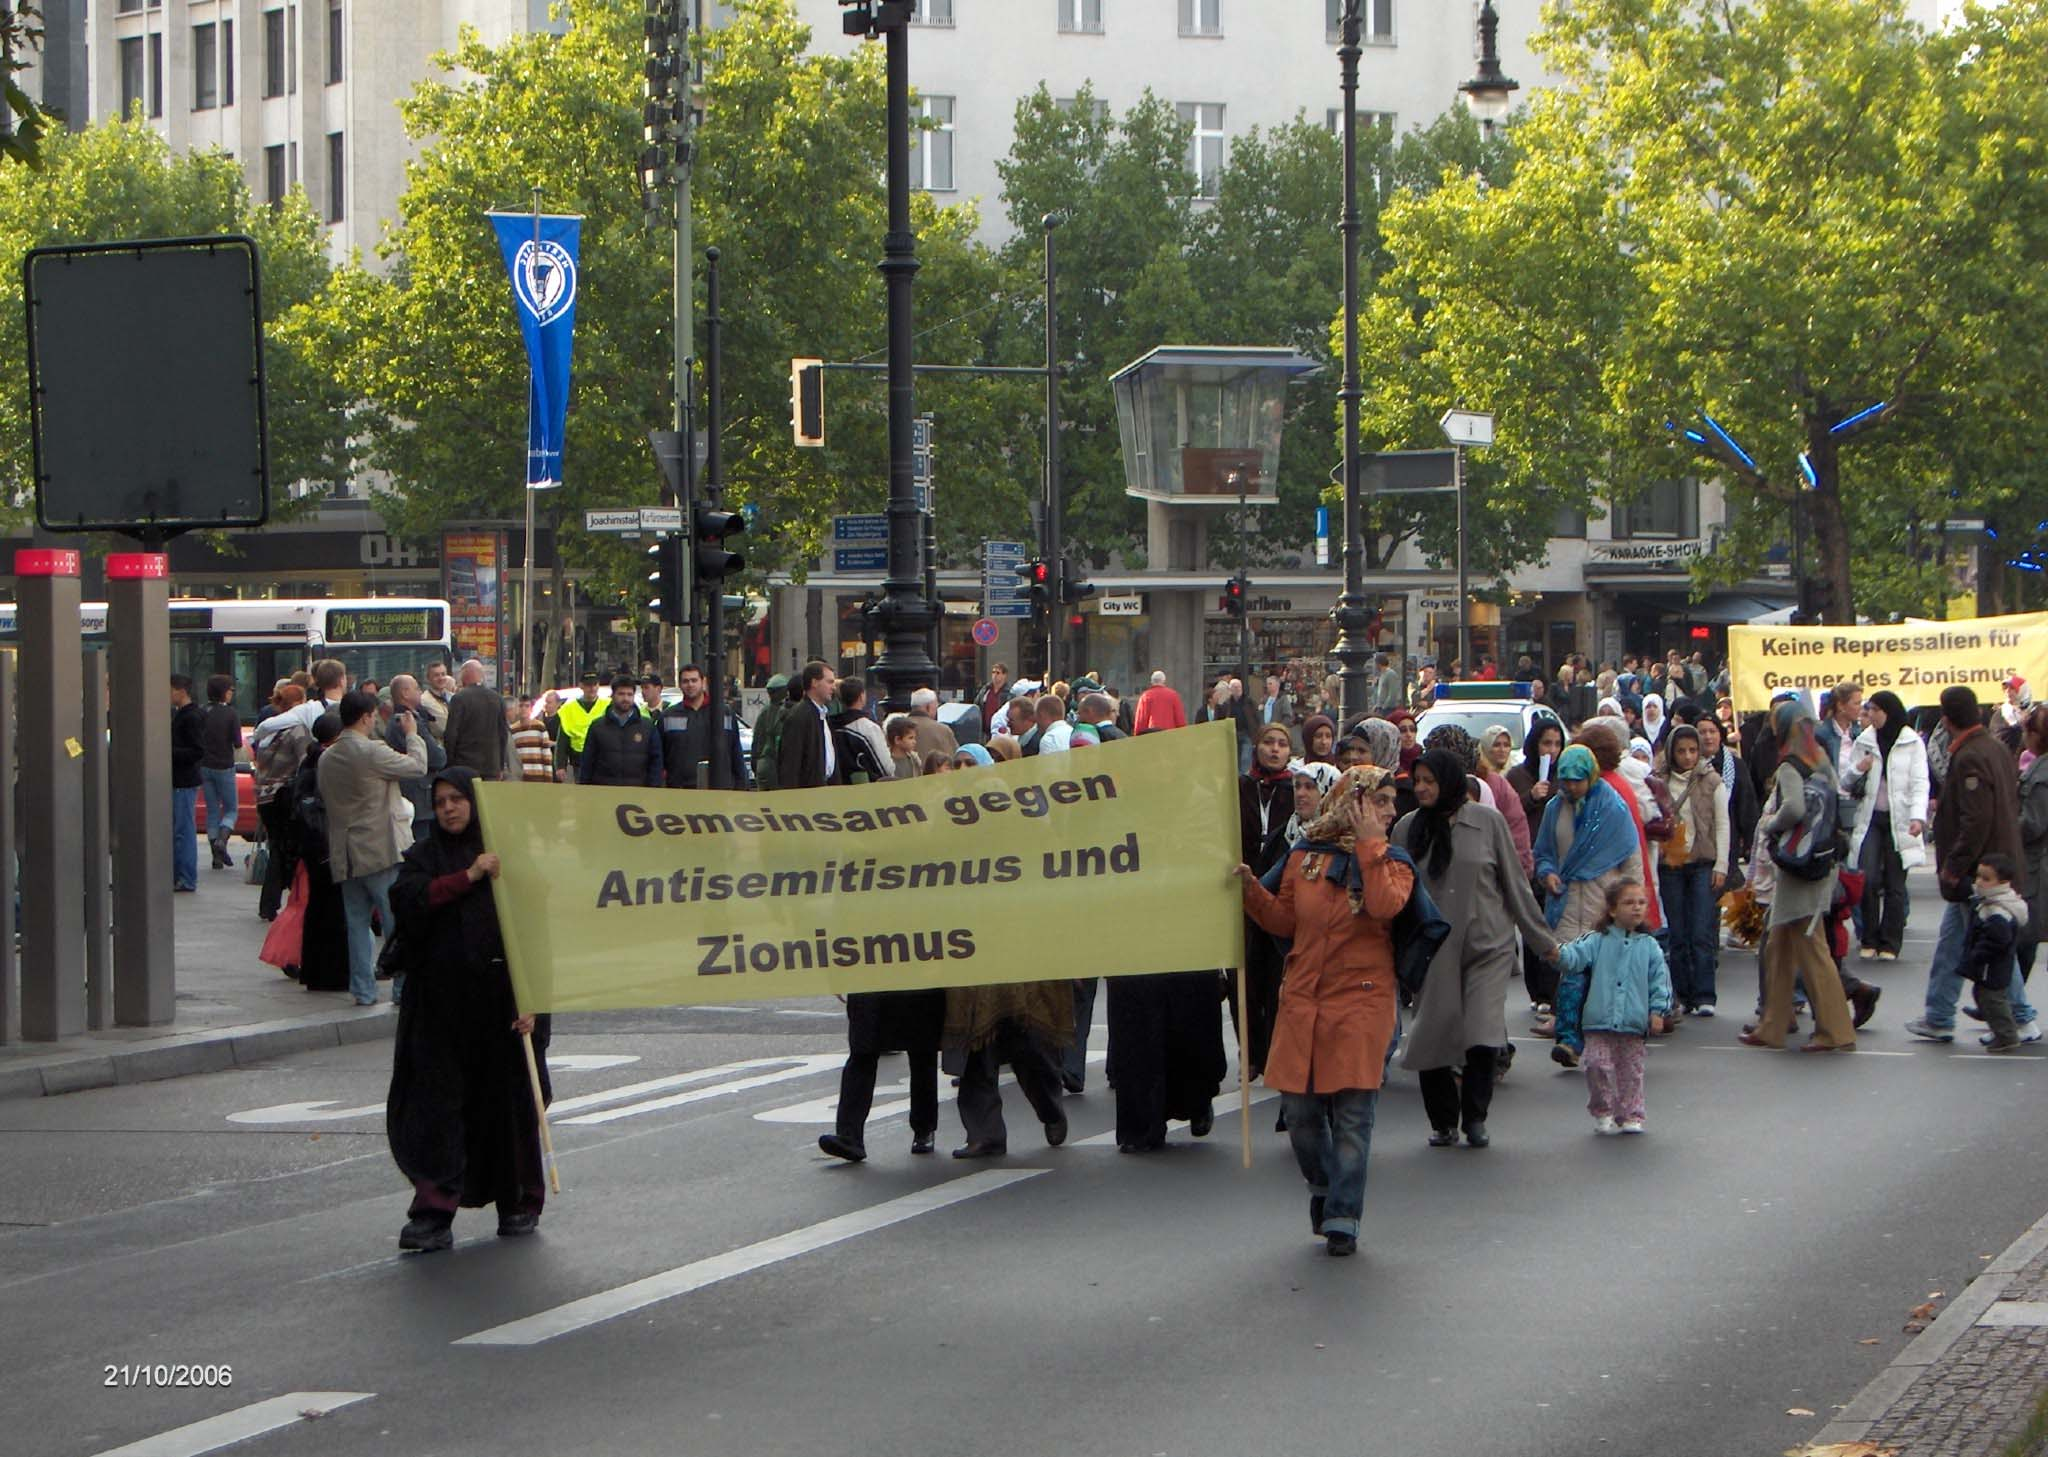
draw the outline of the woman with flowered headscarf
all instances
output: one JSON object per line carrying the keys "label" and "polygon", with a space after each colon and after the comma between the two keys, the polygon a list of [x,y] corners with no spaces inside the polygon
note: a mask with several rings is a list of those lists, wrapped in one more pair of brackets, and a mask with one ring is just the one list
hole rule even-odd
{"label": "woman with flowered headscarf", "polygon": [[1494,724],[1483,730],[1478,741],[1479,758],[1476,773],[1492,792],[1494,807],[1505,820],[1525,878],[1533,871],[1532,824],[1525,811],[1520,792],[1508,777],[1515,747],[1512,732],[1504,724]]}
{"label": "woman with flowered headscarf", "polygon": [[[1782,1049],[1792,1016],[1793,982],[1803,978],[1816,1029],[1800,1050],[1816,1052],[1854,1051],[1856,1043],[1852,1016],[1828,940],[1828,915],[1835,895],[1837,872],[1832,866],[1820,879],[1807,879],[1780,867],[1769,911],[1767,939],[1762,953],[1763,1004],[1755,1030],[1741,1033],[1738,1040],[1749,1045]],[[1816,780],[1828,801],[1839,793],[1834,765],[1816,738],[1815,715],[1802,699],[1788,699],[1773,707],[1770,724],[1779,746],[1779,760],[1761,827],[1769,845],[1778,845],[1797,830],[1811,835],[1816,828],[1807,812],[1809,782]]]}
{"label": "woman with flowered headscarf", "polygon": [[1461,1127],[1471,1147],[1488,1146],[1487,1120],[1500,1048],[1509,1045],[1504,1012],[1507,987],[1518,965],[1517,929],[1540,956],[1555,960],[1558,943],[1543,920],[1502,816],[1468,797],[1466,767],[1458,753],[1438,745],[1439,728],[1412,775],[1419,808],[1396,824],[1391,839],[1414,858],[1423,885],[1451,927],[1450,937],[1437,952],[1422,986],[1403,1052],[1403,1065],[1419,1072],[1432,1147],[1455,1145]]}
{"label": "woman with flowered headscarf", "polygon": [[1381,767],[1348,769],[1329,792],[1303,843],[1288,854],[1278,894],[1265,890],[1247,864],[1237,866],[1246,911],[1269,935],[1292,939],[1265,1080],[1282,1093],[1290,1140],[1311,1193],[1310,1220],[1333,1256],[1355,1253],[1377,1094],[1397,1022],[1396,966],[1390,924],[1407,904],[1416,881],[1411,867],[1392,853],[1386,837],[1395,810],[1391,776]]}

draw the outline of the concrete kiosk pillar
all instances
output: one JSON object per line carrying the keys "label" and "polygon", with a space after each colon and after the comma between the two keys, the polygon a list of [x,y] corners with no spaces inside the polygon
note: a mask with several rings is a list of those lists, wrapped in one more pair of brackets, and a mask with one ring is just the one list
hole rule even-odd
{"label": "concrete kiosk pillar", "polygon": [[[173,1020],[175,976],[168,681],[170,676],[167,557],[160,553],[114,553],[107,558],[111,655],[111,780],[121,791],[111,797],[114,922],[113,1012],[117,1026],[163,1025]],[[76,704],[80,690],[74,677],[69,700]],[[75,645],[70,659],[75,673],[79,660]]]}
{"label": "concrete kiosk pillar", "polygon": [[20,679],[19,708],[19,802],[24,828],[21,871],[22,1035],[26,1041],[47,1041],[77,1036],[87,1031],[83,912],[83,747],[80,741],[81,655],[79,553],[68,550],[21,550],[16,553]]}

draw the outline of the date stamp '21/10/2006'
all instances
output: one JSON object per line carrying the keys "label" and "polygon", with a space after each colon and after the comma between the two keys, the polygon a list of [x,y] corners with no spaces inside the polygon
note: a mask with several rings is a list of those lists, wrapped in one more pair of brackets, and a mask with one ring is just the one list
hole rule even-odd
{"label": "date stamp '21/10/2006'", "polygon": [[183,1363],[108,1363],[103,1366],[103,1386],[113,1388],[203,1388],[232,1386],[234,1378],[232,1367],[227,1365]]}

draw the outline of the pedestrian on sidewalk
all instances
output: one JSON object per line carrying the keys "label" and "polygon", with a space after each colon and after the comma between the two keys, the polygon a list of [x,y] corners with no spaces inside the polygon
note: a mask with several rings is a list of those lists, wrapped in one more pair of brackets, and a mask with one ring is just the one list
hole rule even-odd
{"label": "pedestrian on sidewalk", "polygon": [[[1854,1051],[1856,1040],[1849,1003],[1828,944],[1826,920],[1837,889],[1834,856],[1838,783],[1831,758],[1817,741],[1815,715],[1802,699],[1787,699],[1772,709],[1772,729],[1780,750],[1771,797],[1765,808],[1763,827],[1777,870],[1762,954],[1763,1002],[1755,1029],[1738,1035],[1739,1042],[1782,1050],[1792,1016],[1793,982],[1803,980],[1815,1028],[1800,1050],[1814,1052]],[[1820,872],[1816,878],[1794,870],[1800,862]]]}
{"label": "pedestrian on sidewalk", "polygon": [[1990,1053],[2007,1053],[2023,1045],[2009,991],[2019,979],[2015,947],[2029,918],[2028,906],[2017,891],[2018,867],[2007,857],[1994,853],[1980,859],[1974,878],[1973,912],[1957,974],[1976,987],[1974,1016],[1988,1024],[1984,1044]]}
{"label": "pedestrian on sidewalk", "polygon": [[1167,675],[1162,671],[1155,671],[1150,676],[1149,686],[1139,695],[1132,731],[1134,735],[1185,727],[1187,723],[1185,708],[1179,694],[1168,685]]}
{"label": "pedestrian on sidewalk", "polygon": [[173,674],[169,680],[172,711],[171,736],[172,836],[174,892],[195,892],[197,887],[196,807],[202,781],[201,771],[205,755],[203,715],[191,696],[192,680],[184,674]]}
{"label": "pedestrian on sidewalk", "polygon": [[346,918],[350,992],[358,1006],[376,1002],[376,957],[371,922],[374,913],[387,937],[394,929],[388,895],[397,873],[403,781],[425,774],[426,749],[411,713],[393,715],[405,735],[407,750],[401,754],[373,736],[378,700],[359,689],[344,696],[339,713],[342,732],[320,757],[317,771],[320,797],[325,811],[331,875],[340,888]]}
{"label": "pedestrian on sidewalk", "polygon": [[578,784],[620,787],[662,787],[665,771],[660,735],[655,724],[640,712],[636,696],[636,679],[622,672],[612,679],[610,708],[587,724],[577,767]]}
{"label": "pedestrian on sidewalk", "polygon": [[240,813],[236,780],[236,753],[244,744],[239,716],[233,708],[234,682],[227,674],[213,674],[207,681],[208,705],[202,715],[201,734],[204,750],[200,773],[206,805],[207,832],[214,869],[233,869],[234,861],[227,848]]}
{"label": "pedestrian on sidewalk", "polygon": [[[1958,971],[1970,922],[1969,904],[1977,866],[1986,855],[1999,854],[2018,865],[2024,851],[2019,822],[2019,784],[2015,757],[1986,730],[1974,690],[1957,684],[1941,693],[1942,722],[1948,731],[1948,762],[1941,774],[1941,792],[1935,804],[1932,830],[1937,880],[1945,905],[1928,974],[1923,1016],[1906,1024],[1907,1033],[1928,1041],[1952,1042],[1961,981]],[[2023,1005],[2015,998],[2014,1013],[2019,1016]]]}
{"label": "pedestrian on sidewalk", "polygon": [[405,732],[400,722],[400,715],[410,715],[427,752],[427,774],[400,784],[401,793],[412,808],[411,839],[402,843],[401,848],[424,839],[430,834],[432,822],[431,777],[449,765],[448,756],[438,740],[435,729],[422,713],[424,695],[418,681],[406,673],[392,677],[388,690],[392,712],[379,733],[389,747],[401,754],[407,752]]}
{"label": "pedestrian on sidewalk", "polygon": [[545,1064],[551,1019],[518,1011],[507,965],[492,889],[500,869],[497,857],[484,851],[472,772],[458,767],[445,769],[432,780],[434,827],[428,839],[408,849],[390,892],[404,951],[407,989],[400,1009],[386,1112],[388,1141],[399,1169],[413,1185],[414,1197],[398,1241],[401,1251],[426,1252],[450,1248],[456,1209],[496,1203],[501,1238],[533,1234],[545,1201],[539,1127],[521,1036],[530,1033],[544,1101],[552,1096]]}
{"label": "pedestrian on sidewalk", "polygon": [[1413,870],[1391,852],[1386,834],[1394,819],[1394,793],[1389,771],[1375,767],[1347,770],[1332,789],[1304,844],[1287,857],[1278,893],[1267,891],[1246,863],[1236,866],[1246,910],[1268,933],[1292,940],[1265,1082],[1283,1094],[1283,1110],[1297,1162],[1310,1189],[1310,1223],[1334,1257],[1355,1254],[1377,1098],[1397,1023],[1396,969],[1391,927],[1416,885]]}
{"label": "pedestrian on sidewalk", "polygon": [[448,766],[466,768],[488,781],[505,778],[508,734],[503,697],[486,684],[486,668],[480,660],[473,658],[461,665],[460,688],[448,703],[441,738]]}
{"label": "pedestrian on sidewalk", "polygon": [[348,991],[350,978],[347,925],[341,889],[331,872],[327,820],[318,777],[319,761],[342,732],[338,713],[323,713],[314,722],[309,746],[292,788],[293,833],[303,874],[296,874],[289,893],[294,901],[300,901],[301,951],[296,973],[303,990],[311,992]]}
{"label": "pedestrian on sidewalk", "polygon": [[555,695],[551,689],[541,702],[542,718],[529,717],[525,706],[517,696],[506,699],[506,720],[515,762],[519,768],[521,781],[531,783],[554,783],[553,759],[554,747],[544,719],[553,707]]}
{"label": "pedestrian on sidewalk", "polygon": [[1540,958],[1554,959],[1558,944],[1539,910],[1503,816],[1470,798],[1470,781],[1460,754],[1453,748],[1431,747],[1415,767],[1412,778],[1419,808],[1395,825],[1390,839],[1412,856],[1423,886],[1452,928],[1449,939],[1437,951],[1422,986],[1403,1050],[1403,1066],[1418,1072],[1432,1147],[1455,1146],[1461,1128],[1470,1147],[1489,1147],[1488,1116],[1501,1049],[1509,1045],[1504,1012],[1507,988],[1519,963],[1517,932]]}
{"label": "pedestrian on sidewalk", "polygon": [[311,732],[287,711],[304,702],[305,690],[288,680],[278,680],[270,703],[274,714],[258,726],[253,741],[252,758],[256,774],[257,807],[267,849],[267,864],[257,912],[264,921],[273,921],[292,883],[300,854],[294,807],[293,787],[301,764],[312,744]]}
{"label": "pedestrian on sidewalk", "polygon": [[1580,1020],[1585,1042],[1584,1065],[1596,1134],[1642,1134],[1645,1130],[1644,1074],[1647,1036],[1660,1029],[1673,1007],[1673,988],[1663,952],[1644,927],[1649,903],[1646,888],[1634,880],[1622,880],[1609,887],[1604,925],[1562,947],[1558,959],[1568,974],[1586,979],[1586,996]]}

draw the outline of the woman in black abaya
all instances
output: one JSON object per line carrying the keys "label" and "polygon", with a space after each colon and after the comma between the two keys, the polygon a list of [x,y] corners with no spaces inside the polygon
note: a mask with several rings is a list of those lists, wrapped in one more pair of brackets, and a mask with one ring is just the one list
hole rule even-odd
{"label": "woman in black abaya", "polygon": [[426,1251],[449,1248],[456,1208],[497,1204],[500,1237],[531,1234],[544,1204],[539,1129],[520,1034],[531,1031],[545,1096],[550,1096],[545,1068],[549,1018],[517,1015],[490,883],[498,876],[498,858],[484,851],[470,770],[450,767],[433,780],[434,830],[407,852],[390,895],[407,983],[399,1014],[393,1076],[387,1104],[387,1130],[395,1160],[416,1193],[399,1241],[401,1250]]}

